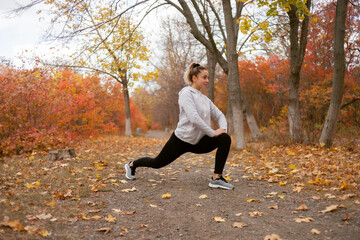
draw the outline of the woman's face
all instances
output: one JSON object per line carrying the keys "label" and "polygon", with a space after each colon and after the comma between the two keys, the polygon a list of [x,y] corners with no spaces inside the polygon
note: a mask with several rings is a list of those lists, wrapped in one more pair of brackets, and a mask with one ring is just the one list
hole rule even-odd
{"label": "woman's face", "polygon": [[199,90],[200,90],[205,87],[205,88],[207,87],[209,82],[208,75],[208,71],[206,70],[202,70],[197,76],[193,76],[192,79],[193,81],[191,86],[196,89]]}

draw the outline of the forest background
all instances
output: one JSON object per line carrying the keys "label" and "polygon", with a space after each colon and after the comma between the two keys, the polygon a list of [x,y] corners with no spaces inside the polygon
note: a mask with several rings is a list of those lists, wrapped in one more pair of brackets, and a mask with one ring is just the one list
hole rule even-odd
{"label": "forest background", "polygon": [[[85,31],[79,20],[67,24],[69,31],[49,32],[46,39],[55,41],[83,42],[74,45],[80,49],[67,56],[22,56],[22,60],[33,67],[17,67],[10,61],[3,59],[0,72],[0,155],[10,155],[70,146],[75,141],[104,134],[136,134],[136,129],[146,130],[175,129],[179,111],[176,95],[184,85],[182,72],[192,60],[208,66],[208,51],[191,35],[189,26],[179,14],[165,17],[159,25],[159,37],[156,41],[156,51],[150,52],[149,36],[141,23],[151,8],[134,11],[135,5],[122,5],[121,17],[114,18],[114,5],[95,6],[93,12],[82,9],[79,1],[72,1],[81,7],[66,10],[66,1],[46,1],[54,15],[53,24],[82,15],[89,26],[100,26],[97,30]],[[237,20],[243,45],[238,52],[239,82],[264,137],[275,143],[289,144],[291,140],[287,116],[289,92],[290,58],[289,24],[286,17],[287,8],[280,8],[274,17],[268,14],[269,10],[259,7],[252,2],[240,1],[247,4],[246,14]],[[318,142],[330,103],[334,70],[334,57],[335,1],[314,1],[309,16],[308,38],[299,87],[299,98],[303,137],[302,141],[309,144]],[[360,31],[359,7],[351,3],[348,7],[344,45],[346,66],[344,92],[335,140],[337,144],[350,144],[359,140],[360,116],[360,67],[359,63]],[[205,92],[225,114],[229,113],[228,102],[227,76],[220,67],[215,67],[213,92]],[[226,43],[217,42],[225,55]],[[244,128],[248,140],[252,138],[249,129]],[[81,36],[74,34],[79,31]]]}

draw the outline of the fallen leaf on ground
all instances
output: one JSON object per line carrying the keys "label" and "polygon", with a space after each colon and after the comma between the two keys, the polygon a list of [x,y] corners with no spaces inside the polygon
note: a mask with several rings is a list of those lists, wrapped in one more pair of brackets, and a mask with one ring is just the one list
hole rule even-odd
{"label": "fallen leaf on ground", "polygon": [[276,234],[273,234],[265,236],[264,240],[283,240]]}
{"label": "fallen leaf on ground", "polygon": [[243,222],[242,222],[234,222],[232,225],[232,227],[237,228],[241,228],[249,226],[245,223]]}
{"label": "fallen leaf on ground", "polygon": [[3,222],[0,223],[0,226],[3,226],[12,228],[14,230],[24,230],[24,229],[20,223],[20,221],[18,220],[11,220],[11,222],[8,216],[4,216],[4,218]]}
{"label": "fallen leaf on ground", "polygon": [[72,197],[72,190],[70,189],[68,190],[67,191],[64,195],[65,198],[69,198]]}
{"label": "fallen leaf on ground", "polygon": [[157,205],[155,204],[150,204],[150,207],[155,208],[157,208]]}
{"label": "fallen leaf on ground", "polygon": [[281,182],[283,181],[279,181],[279,185],[282,186],[286,185],[287,183],[287,181]]}
{"label": "fallen leaf on ground", "polygon": [[27,231],[27,233],[31,235],[32,234],[36,234],[38,231],[39,230],[38,227],[34,226],[29,226],[29,225],[23,228]]}
{"label": "fallen leaf on ground", "polygon": [[338,205],[333,205],[326,207],[326,209],[318,212],[322,213],[325,213],[335,211],[338,207]]}
{"label": "fallen leaf on ground", "polygon": [[246,201],[250,203],[253,202],[259,202],[260,204],[261,200],[255,199],[247,199]]}
{"label": "fallen leaf on ground", "polygon": [[352,212],[347,214],[341,219],[344,221],[350,220],[355,213],[356,212]]}
{"label": "fallen leaf on ground", "polygon": [[31,215],[26,215],[26,219],[30,221],[33,221],[39,219],[35,216]]}
{"label": "fallen leaf on ground", "polygon": [[105,220],[110,223],[114,223],[116,220],[116,218],[110,214],[106,217],[105,216]]}
{"label": "fallen leaf on ground", "polygon": [[221,217],[216,216],[212,218],[214,219],[213,220],[217,222],[225,222],[226,220],[225,219]]}
{"label": "fallen leaf on ground", "polygon": [[331,194],[325,194],[325,197],[329,198],[327,199],[332,199],[336,198],[336,196]]}
{"label": "fallen leaf on ground", "polygon": [[338,197],[338,199],[343,201],[356,196],[355,194],[345,194],[345,195]]}
{"label": "fallen leaf on ground", "polygon": [[148,224],[140,224],[140,228],[147,228],[148,226]]}
{"label": "fallen leaf on ground", "polygon": [[311,198],[315,200],[320,200],[320,196],[312,196]]}
{"label": "fallen leaf on ground", "polygon": [[272,209],[278,209],[279,208],[278,205],[272,205],[274,206],[270,206],[267,208]]}
{"label": "fallen leaf on ground", "polygon": [[46,230],[43,230],[39,232],[39,236],[40,235],[44,237],[50,236],[52,234]]}
{"label": "fallen leaf on ground", "polygon": [[114,213],[121,215],[131,215],[135,214],[136,211],[135,210],[131,211],[123,211],[119,209],[112,209]]}
{"label": "fallen leaf on ground", "polygon": [[314,221],[314,219],[310,217],[306,217],[300,216],[302,217],[296,218],[294,220],[295,222],[300,223],[304,222],[307,223]]}
{"label": "fallen leaf on ground", "polygon": [[21,205],[17,204],[12,208],[9,210],[12,212],[16,212],[20,210],[20,206]]}
{"label": "fallen leaf on ground", "polygon": [[55,204],[55,200],[53,196],[51,203],[50,201],[50,203],[46,201],[44,201],[44,204],[47,206],[53,207]]}
{"label": "fallen leaf on ground", "polygon": [[322,233],[320,231],[316,229],[312,229],[311,232],[313,235],[318,235]]}
{"label": "fallen leaf on ground", "polygon": [[299,186],[295,187],[291,190],[294,192],[297,192],[298,193],[302,191],[303,187]]}
{"label": "fallen leaf on ground", "polygon": [[44,220],[49,219],[53,216],[51,214],[47,214],[43,213],[44,214],[36,215],[36,219],[37,218],[41,220]]}
{"label": "fallen leaf on ground", "polygon": [[308,208],[302,201],[301,204],[298,208],[295,209],[298,211],[307,211],[308,209]]}
{"label": "fallen leaf on ground", "polygon": [[137,191],[138,190],[134,187],[130,189],[124,189],[120,191],[124,193],[125,193]]}
{"label": "fallen leaf on ground", "polygon": [[111,228],[103,227],[105,228],[100,228],[95,230],[98,232],[104,232],[106,235],[110,230],[111,232]]}
{"label": "fallen leaf on ground", "polygon": [[201,195],[198,197],[201,199],[207,199],[209,197],[205,194]]}
{"label": "fallen leaf on ground", "polygon": [[234,214],[237,216],[242,216],[242,213],[236,213],[238,214]]}
{"label": "fallen leaf on ground", "polygon": [[249,212],[249,214],[248,212],[249,216],[253,217],[258,216],[262,216],[263,214],[263,212],[255,211],[253,212]]}
{"label": "fallen leaf on ground", "polygon": [[167,199],[171,198],[171,194],[169,193],[165,193],[167,194],[163,194],[162,197],[163,199]]}
{"label": "fallen leaf on ground", "polygon": [[92,216],[91,219],[93,221],[97,221],[101,219],[102,217],[98,215],[94,215],[96,216]]}

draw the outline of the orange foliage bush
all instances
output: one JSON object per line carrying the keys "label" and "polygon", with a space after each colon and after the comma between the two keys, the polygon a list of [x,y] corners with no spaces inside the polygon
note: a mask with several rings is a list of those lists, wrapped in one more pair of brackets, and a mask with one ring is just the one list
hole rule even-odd
{"label": "orange foliage bush", "polygon": [[[125,125],[124,102],[120,83],[104,79],[97,75],[82,76],[73,71],[65,70],[54,72],[49,72],[39,69],[23,70],[0,67],[0,154],[4,155],[42,149],[49,149],[55,146],[62,146],[69,145],[75,140],[90,136],[107,133],[122,133]],[[146,129],[145,119],[136,105],[131,102],[132,122],[133,129],[138,128]]]}

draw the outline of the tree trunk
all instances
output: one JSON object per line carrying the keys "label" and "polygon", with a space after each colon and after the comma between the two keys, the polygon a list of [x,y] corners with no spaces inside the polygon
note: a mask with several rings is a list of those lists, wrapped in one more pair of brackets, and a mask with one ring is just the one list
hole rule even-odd
{"label": "tree trunk", "polygon": [[348,0],[338,0],[337,3],[335,21],[334,46],[334,73],[332,91],[331,99],[330,104],[325,122],[322,131],[320,139],[320,144],[325,144],[326,147],[330,147],[332,143],[333,137],[336,131],[336,126],[338,118],[340,111],[341,105],[344,89],[345,65],[344,38],[345,40],[346,19]]}
{"label": "tree trunk", "polygon": [[232,12],[230,0],[223,0],[223,9],[225,18],[225,22],[227,35],[227,45],[226,52],[229,70],[228,75],[228,89],[229,99],[231,102],[231,108],[233,119],[233,124],[235,143],[235,149],[242,149],[246,148],[246,145],[244,129],[244,118],[242,109],[241,94],[240,84],[239,80],[238,57],[236,46],[237,43],[235,31],[239,29],[235,29],[234,20],[232,16]]}
{"label": "tree trunk", "polygon": [[249,105],[243,92],[241,92],[243,108],[244,115],[245,115],[248,126],[252,135],[252,140],[256,140],[261,139],[263,138],[263,134],[260,131],[253,113],[250,106]]}
{"label": "tree trunk", "polygon": [[214,102],[214,87],[215,71],[216,63],[217,63],[215,58],[208,49],[207,51],[207,67],[209,75],[208,93],[208,96],[211,101]]}
{"label": "tree trunk", "polygon": [[[299,40],[299,18],[297,14],[297,9],[296,5],[292,5],[288,14],[290,22],[290,65],[289,88],[288,118],[289,124],[289,129],[291,142],[296,143],[303,142],[304,138],[302,128],[301,116],[300,111],[299,95],[300,77],[300,73],[306,49],[309,18],[309,14],[305,16],[301,26],[300,41]],[[306,1],[306,7],[310,10],[311,0]]]}
{"label": "tree trunk", "polygon": [[131,118],[130,103],[128,87],[128,83],[127,79],[126,70],[122,70],[121,78],[122,80],[121,82],[123,86],[123,92],[125,108],[125,134],[126,136],[130,136],[132,132],[131,131]]}
{"label": "tree trunk", "polygon": [[288,113],[289,129],[291,142],[295,143],[302,142],[303,140],[302,124],[301,119],[299,103],[299,85],[300,77],[299,73],[292,73],[290,74],[289,83],[289,94]]}

